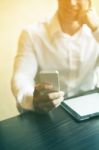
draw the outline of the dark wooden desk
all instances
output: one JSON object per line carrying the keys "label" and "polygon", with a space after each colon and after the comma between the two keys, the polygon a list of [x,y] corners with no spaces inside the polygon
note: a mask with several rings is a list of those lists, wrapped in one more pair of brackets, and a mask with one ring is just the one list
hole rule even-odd
{"label": "dark wooden desk", "polygon": [[48,115],[40,115],[33,113],[29,112],[19,116],[0,122],[0,150],[99,150],[99,117],[89,120],[82,122],[78,122],[75,120],[60,107],[58,109],[54,110]]}

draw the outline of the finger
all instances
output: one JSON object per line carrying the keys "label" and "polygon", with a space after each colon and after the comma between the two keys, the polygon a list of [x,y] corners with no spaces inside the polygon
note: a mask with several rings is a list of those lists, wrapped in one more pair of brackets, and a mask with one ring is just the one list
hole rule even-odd
{"label": "finger", "polygon": [[56,92],[50,93],[48,95],[49,99],[53,100],[56,99],[57,99],[64,96],[64,92],[62,91],[58,92]]}
{"label": "finger", "polygon": [[53,100],[52,102],[53,108],[55,108],[59,106],[64,99],[63,95],[62,97],[61,97],[58,99]]}
{"label": "finger", "polygon": [[64,99],[63,97],[58,98],[60,99],[56,99],[50,102],[48,102],[43,105],[43,109],[47,111],[51,111],[53,109],[58,107]]}
{"label": "finger", "polygon": [[56,99],[52,101],[48,102],[40,102],[38,103],[38,107],[37,107],[39,112],[48,112],[55,108],[59,106],[64,99],[64,97],[60,97],[59,99]]}

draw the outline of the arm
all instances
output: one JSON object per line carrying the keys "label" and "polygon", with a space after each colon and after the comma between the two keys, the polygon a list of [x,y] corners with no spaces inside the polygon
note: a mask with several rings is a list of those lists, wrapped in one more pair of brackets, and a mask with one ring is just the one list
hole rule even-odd
{"label": "arm", "polygon": [[99,42],[99,17],[94,9],[91,9],[86,13],[85,22],[89,27],[92,31],[93,35],[98,42]]}
{"label": "arm", "polygon": [[29,32],[23,31],[20,37],[19,41],[17,54],[15,58],[14,67],[13,75],[11,84],[13,93],[16,98],[17,102],[20,104],[22,108],[29,110],[33,110],[33,95],[35,83],[34,84],[34,80],[37,70],[37,66],[38,68],[36,57],[34,51],[34,49],[32,43],[31,38],[28,33]]}
{"label": "arm", "polygon": [[[54,108],[58,107],[63,100],[64,98],[64,92],[60,91],[58,92],[54,92],[54,89],[50,89],[49,87],[51,86],[41,85],[35,85],[34,80],[37,70],[38,66],[36,58],[35,53],[30,36],[29,35],[25,30],[21,35],[19,42],[19,45],[16,57],[15,58],[14,71],[12,79],[12,91],[18,103],[23,109],[28,110],[34,110],[38,112],[48,112]],[[42,91],[45,94],[43,95],[42,96]]]}
{"label": "arm", "polygon": [[86,24],[91,30],[93,35],[98,42],[99,42],[99,17],[96,11],[93,7],[93,1],[91,0],[89,0],[90,5],[87,11],[81,11],[83,10],[79,11],[78,17],[78,21],[82,24]]}

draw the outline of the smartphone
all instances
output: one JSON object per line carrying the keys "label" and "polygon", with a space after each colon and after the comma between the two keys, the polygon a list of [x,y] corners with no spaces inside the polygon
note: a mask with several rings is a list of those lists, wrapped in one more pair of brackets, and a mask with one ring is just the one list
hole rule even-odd
{"label": "smartphone", "polygon": [[40,82],[43,83],[45,82],[46,83],[52,84],[55,91],[60,91],[59,77],[59,72],[57,71],[40,71]]}

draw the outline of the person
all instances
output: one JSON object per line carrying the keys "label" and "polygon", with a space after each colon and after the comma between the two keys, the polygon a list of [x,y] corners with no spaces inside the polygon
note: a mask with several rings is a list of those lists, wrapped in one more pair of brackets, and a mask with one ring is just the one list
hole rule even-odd
{"label": "person", "polygon": [[[98,69],[99,61],[99,18],[94,8],[93,9],[93,4],[92,0],[57,0],[58,8],[53,17],[41,22],[30,25],[23,30],[20,36],[18,46],[18,50],[15,59],[14,65],[14,69],[11,82],[12,91],[17,100],[17,104],[20,105],[23,110],[29,110],[42,113],[46,113],[59,106],[64,99],[64,92],[68,97],[77,94],[81,92],[93,89],[99,86],[99,67]],[[48,83],[40,84],[39,81],[39,72],[42,70],[47,70],[51,71],[58,70],[60,77],[60,84],[61,90],[58,92],[54,90],[53,86]]]}

